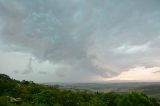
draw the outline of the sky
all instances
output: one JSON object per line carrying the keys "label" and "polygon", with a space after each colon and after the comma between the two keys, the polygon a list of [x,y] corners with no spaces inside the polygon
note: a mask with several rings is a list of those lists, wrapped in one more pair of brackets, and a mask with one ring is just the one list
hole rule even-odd
{"label": "sky", "polygon": [[102,82],[116,80],[156,81],[160,81],[160,5],[160,0],[44,0],[0,0],[0,73],[8,74],[13,78],[20,80],[31,80],[37,82]]}

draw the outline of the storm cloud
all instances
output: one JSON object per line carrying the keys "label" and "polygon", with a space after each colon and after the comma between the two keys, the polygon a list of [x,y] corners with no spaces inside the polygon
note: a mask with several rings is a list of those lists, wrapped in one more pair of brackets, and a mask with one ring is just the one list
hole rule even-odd
{"label": "storm cloud", "polygon": [[[60,66],[55,69],[55,75],[62,77],[67,77],[71,80],[75,79],[78,80],[90,80],[95,77],[98,76],[107,78],[112,77],[137,66],[154,67],[160,67],[160,55],[159,57],[160,49],[160,1],[158,0],[84,0],[46,0],[48,1],[40,0],[36,1],[28,0],[0,0],[0,40],[3,45],[7,45],[8,50],[29,53],[30,53],[36,58],[41,61],[49,61],[51,64]],[[30,73],[31,70],[25,71]]]}

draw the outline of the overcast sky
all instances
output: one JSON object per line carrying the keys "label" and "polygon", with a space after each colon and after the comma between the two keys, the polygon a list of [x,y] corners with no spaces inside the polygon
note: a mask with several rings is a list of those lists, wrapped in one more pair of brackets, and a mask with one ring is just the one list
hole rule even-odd
{"label": "overcast sky", "polygon": [[140,81],[147,80],[160,80],[160,0],[0,0],[0,73],[5,73],[16,79],[23,80],[21,79],[32,80],[38,82],[95,82],[113,80],[136,80]]}

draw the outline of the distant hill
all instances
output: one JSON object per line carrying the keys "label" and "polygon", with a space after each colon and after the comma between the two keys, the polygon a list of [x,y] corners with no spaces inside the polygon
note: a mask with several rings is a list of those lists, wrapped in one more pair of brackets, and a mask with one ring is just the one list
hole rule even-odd
{"label": "distant hill", "polygon": [[[159,99],[160,99],[160,82],[135,82],[131,81],[133,82],[115,82],[99,83],[61,83],[59,84],[62,88],[83,89],[95,91],[106,92],[114,91],[115,92],[121,92],[123,93],[131,91],[141,91],[148,95],[155,97]],[[59,83],[57,83],[46,83],[46,85],[55,85]]]}

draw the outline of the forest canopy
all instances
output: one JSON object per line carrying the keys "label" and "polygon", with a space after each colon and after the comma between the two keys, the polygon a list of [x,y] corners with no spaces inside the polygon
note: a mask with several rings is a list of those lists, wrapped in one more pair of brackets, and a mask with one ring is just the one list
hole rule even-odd
{"label": "forest canopy", "polygon": [[[31,81],[24,81],[26,80],[21,81],[15,80],[4,74],[0,74],[0,106],[18,106],[16,105],[23,106],[160,106],[160,105],[156,99],[152,97],[150,97],[141,92],[131,92],[123,93],[109,92],[105,93],[101,92],[95,92],[87,90],[73,89],[63,89],[56,85],[54,86],[48,86],[35,83]],[[10,99],[11,98],[13,99],[12,103]]]}

